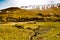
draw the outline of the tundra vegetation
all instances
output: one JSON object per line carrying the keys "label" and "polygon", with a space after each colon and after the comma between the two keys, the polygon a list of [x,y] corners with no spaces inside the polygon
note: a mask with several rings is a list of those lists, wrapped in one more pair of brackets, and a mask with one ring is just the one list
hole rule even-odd
{"label": "tundra vegetation", "polygon": [[0,10],[3,12],[0,12],[0,40],[60,40],[60,8],[53,8],[45,10],[42,11],[38,9],[36,10],[28,10],[16,8],[7,8],[9,9]]}

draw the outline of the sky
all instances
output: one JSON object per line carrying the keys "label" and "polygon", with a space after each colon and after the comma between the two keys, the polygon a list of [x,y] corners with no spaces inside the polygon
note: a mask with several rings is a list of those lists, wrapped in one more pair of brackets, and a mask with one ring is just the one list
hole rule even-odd
{"label": "sky", "polygon": [[41,5],[50,4],[55,3],[53,4],[60,3],[60,0],[0,0],[0,10],[3,9],[10,7],[18,7],[22,6],[35,5]]}

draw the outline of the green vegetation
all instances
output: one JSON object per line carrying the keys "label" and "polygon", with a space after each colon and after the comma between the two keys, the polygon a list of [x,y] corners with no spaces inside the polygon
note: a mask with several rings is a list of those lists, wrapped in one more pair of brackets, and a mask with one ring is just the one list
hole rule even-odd
{"label": "green vegetation", "polygon": [[0,40],[60,40],[60,35],[59,37],[60,33],[60,22],[35,22],[37,23],[26,22],[16,23],[16,25],[13,21],[10,25],[10,23],[2,24],[0,24]]}
{"label": "green vegetation", "polygon": [[0,12],[0,40],[60,40],[60,7],[58,8],[52,8],[44,10],[40,11],[42,10],[37,9],[33,10],[35,9],[31,10],[28,10],[16,8],[12,7],[14,8],[10,8],[2,10],[1,11],[3,12]]}

